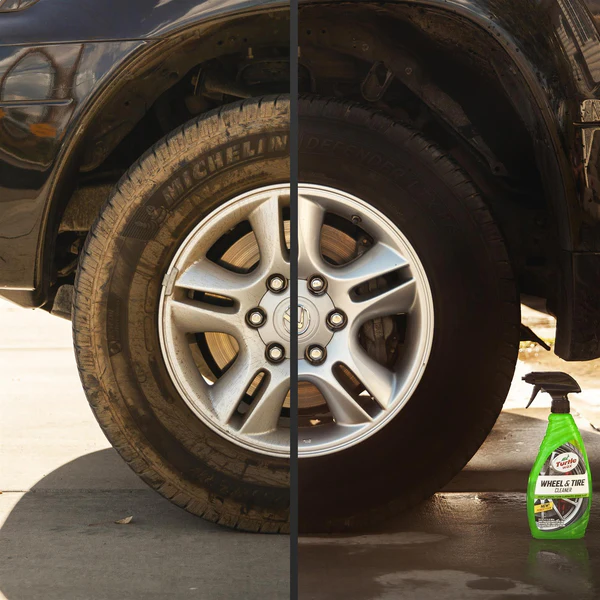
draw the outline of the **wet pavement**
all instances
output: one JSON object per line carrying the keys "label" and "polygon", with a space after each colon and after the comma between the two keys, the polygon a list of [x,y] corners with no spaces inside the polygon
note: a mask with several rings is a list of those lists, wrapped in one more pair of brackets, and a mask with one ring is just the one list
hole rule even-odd
{"label": "wet pavement", "polygon": [[[600,584],[594,577],[600,575],[600,504],[593,504],[588,532],[584,540],[543,542],[531,539],[527,522],[525,490],[529,471],[546,427],[547,409],[505,411],[482,449],[444,491],[412,511],[365,535],[353,537],[303,537],[299,549],[300,599],[305,600],[346,599],[361,600],[451,600],[523,598],[532,596],[546,600],[580,600],[600,597]],[[592,466],[600,464],[600,435],[582,419],[578,419]],[[593,486],[600,494],[600,480]]]}
{"label": "wet pavement", "polygon": [[600,594],[596,578],[600,573],[600,507],[596,504],[592,511],[591,526],[584,540],[551,542],[533,540],[530,536],[525,515],[525,495],[513,493],[445,493],[438,495],[415,511],[388,525],[385,532],[358,537],[338,538],[304,538],[299,548],[300,599],[305,600],[345,599],[360,600],[467,600],[474,599],[497,600],[532,597],[548,600],[579,600],[598,598]]}
{"label": "wet pavement", "polygon": [[[600,502],[594,502],[586,538],[575,541],[537,541],[531,538],[527,522],[525,490],[529,473],[545,431],[550,401],[541,394],[535,408],[523,409],[532,388],[519,379],[531,370],[563,370],[572,374],[580,383],[585,392],[572,396],[572,410],[588,451],[592,472],[599,471],[593,487],[600,496],[600,360],[584,363],[567,363],[533,345],[524,344],[510,394],[499,420],[484,445],[463,471],[439,494],[412,511],[364,535],[352,537],[304,537],[299,546],[300,600],[498,600],[535,597],[545,600],[580,600],[600,598]],[[552,319],[526,310],[530,326],[549,342],[553,336]]]}

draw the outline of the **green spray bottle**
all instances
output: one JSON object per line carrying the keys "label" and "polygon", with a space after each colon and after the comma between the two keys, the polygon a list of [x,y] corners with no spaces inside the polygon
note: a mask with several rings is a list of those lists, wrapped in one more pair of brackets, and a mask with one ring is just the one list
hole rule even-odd
{"label": "green spray bottle", "polygon": [[548,393],[552,399],[551,411],[547,430],[529,477],[527,496],[527,510],[530,529],[534,539],[578,539],[584,536],[588,524],[591,505],[592,483],[588,459],[580,433],[570,412],[569,392],[581,392],[580,386],[569,374],[558,372],[534,372],[523,377],[524,381],[535,386],[527,408],[531,405],[537,394],[541,391]]}

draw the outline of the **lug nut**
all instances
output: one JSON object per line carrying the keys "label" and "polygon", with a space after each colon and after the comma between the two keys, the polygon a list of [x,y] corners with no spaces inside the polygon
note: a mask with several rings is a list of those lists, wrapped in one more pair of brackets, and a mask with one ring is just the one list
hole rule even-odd
{"label": "lug nut", "polygon": [[279,293],[286,289],[287,285],[286,279],[280,275],[274,275],[270,277],[267,283],[267,286],[270,291],[275,293]]}
{"label": "lug nut", "polygon": [[328,315],[327,320],[327,324],[330,329],[335,330],[339,330],[345,327],[347,320],[346,315],[342,312],[338,310],[334,310]]}
{"label": "lug nut", "polygon": [[320,276],[314,276],[309,279],[308,285],[309,289],[314,295],[319,295],[325,292],[327,286],[326,282],[324,278]]}
{"label": "lug nut", "polygon": [[267,358],[270,362],[277,363],[282,362],[285,358],[285,351],[283,347],[279,344],[275,343],[270,343],[266,350],[266,354]]}
{"label": "lug nut", "polygon": [[261,308],[256,308],[249,311],[246,316],[247,323],[252,327],[257,328],[261,327],[266,321],[266,316],[264,312]]}
{"label": "lug nut", "polygon": [[326,355],[326,351],[323,347],[316,345],[312,345],[307,348],[305,355],[306,359],[313,364],[320,364],[325,361]]}

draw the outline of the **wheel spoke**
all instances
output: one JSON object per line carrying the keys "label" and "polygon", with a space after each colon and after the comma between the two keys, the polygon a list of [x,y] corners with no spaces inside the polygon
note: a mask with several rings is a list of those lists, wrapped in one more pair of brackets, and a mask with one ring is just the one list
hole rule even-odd
{"label": "wheel spoke", "polygon": [[[178,360],[176,365],[171,359],[171,366],[179,367],[179,373],[184,373],[190,384],[190,389],[192,390],[193,404],[198,406],[205,403],[210,385],[203,377],[200,372],[195,366],[192,353],[186,333],[176,328],[170,328],[172,349],[171,357],[177,356]],[[187,368],[189,365],[194,365],[192,368]]]}
{"label": "wheel spoke", "polygon": [[317,386],[323,395],[327,404],[337,423],[343,425],[350,425],[366,423],[371,421],[372,419],[356,401],[341,385],[333,376],[330,381],[320,380],[320,385]]}
{"label": "wheel spoke", "polygon": [[363,424],[373,421],[370,416],[345,389],[334,376],[329,368],[323,373],[320,367],[315,368],[304,361],[302,361],[299,374],[299,381],[310,381],[321,393],[334,417],[337,424],[342,425],[352,425]]}
{"label": "wheel spoke", "polygon": [[239,313],[233,309],[214,306],[196,301],[190,300],[172,300],[170,304],[170,310],[173,323],[177,329],[185,333],[204,333],[208,332],[225,333],[239,338],[241,327]]}
{"label": "wheel spoke", "polygon": [[260,395],[254,402],[240,429],[241,433],[252,435],[260,434],[275,430],[277,427],[284,401],[289,390],[290,386],[289,373],[285,365],[271,370],[268,381],[264,384],[264,388],[261,390]]}
{"label": "wheel spoke", "polygon": [[300,195],[298,199],[298,206],[299,218],[298,229],[299,245],[298,268],[300,278],[306,278],[315,273],[323,270],[325,263],[321,255],[321,230],[323,225],[325,214],[325,210],[319,204],[309,197]]}
{"label": "wheel spoke", "polygon": [[238,301],[252,302],[264,289],[260,278],[253,273],[245,275],[233,272],[207,259],[203,258],[196,262],[178,276],[175,285],[177,287],[223,296]]}
{"label": "wheel spoke", "polygon": [[372,319],[385,316],[408,313],[410,310],[416,298],[416,283],[414,278],[391,289],[376,294],[368,299],[358,302],[353,302],[352,306],[352,310],[356,325],[360,326],[365,322]]}
{"label": "wheel spoke", "polygon": [[246,352],[242,351],[238,356],[233,364],[227,371],[214,385],[210,387],[210,396],[212,407],[220,422],[228,424],[253,380],[256,376],[258,371]]}
{"label": "wheel spoke", "polygon": [[577,502],[565,497],[564,497],[560,499],[574,506],[578,506],[578,502]]}
{"label": "wheel spoke", "polygon": [[371,358],[368,355],[356,340],[350,340],[348,345],[343,346],[348,350],[335,353],[336,360],[342,363],[351,371],[383,409],[387,409],[393,396],[396,381],[396,377],[394,373]]}
{"label": "wheel spoke", "polygon": [[372,248],[350,263],[342,267],[336,268],[329,267],[326,271],[330,286],[343,293],[349,293],[358,286],[368,281],[407,266],[408,262],[398,251],[383,243],[377,243]]}
{"label": "wheel spoke", "polygon": [[257,206],[249,215],[249,220],[257,241],[260,253],[260,273],[279,272],[285,275],[289,274],[289,253],[286,246],[283,221],[281,195],[274,194]]}

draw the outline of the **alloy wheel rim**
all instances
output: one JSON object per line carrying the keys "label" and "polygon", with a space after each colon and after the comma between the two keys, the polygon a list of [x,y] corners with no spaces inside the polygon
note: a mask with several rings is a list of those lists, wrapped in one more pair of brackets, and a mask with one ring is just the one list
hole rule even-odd
{"label": "alloy wheel rim", "polygon": [[[298,324],[299,422],[298,456],[303,457],[321,456],[349,448],[374,434],[395,417],[415,391],[425,369],[433,341],[433,300],[425,271],[412,245],[393,223],[378,210],[355,196],[324,186],[301,184],[299,188]],[[277,457],[289,457],[290,315],[289,273],[289,185],[275,185],[245,193],[222,205],[197,225],[180,246],[164,278],[159,311],[159,331],[162,354],[175,387],[196,416],[226,439],[248,450]],[[242,243],[244,260],[227,262]],[[373,332],[387,331],[387,337],[379,336],[373,345]],[[388,358],[381,360],[382,348],[387,349]],[[214,368],[213,353],[221,367]],[[240,229],[240,240],[231,234]]]}
{"label": "alloy wheel rim", "polygon": [[[300,457],[320,456],[336,452],[357,444],[376,433],[394,418],[410,398],[421,380],[429,357],[433,340],[434,315],[432,294],[424,267],[410,242],[390,220],[373,206],[354,196],[329,187],[305,184],[299,186],[299,243],[298,276],[301,283],[317,275],[325,281],[325,294],[347,323],[334,333],[326,347],[326,358],[318,364],[313,364],[299,352],[299,381],[314,386],[323,398],[328,408],[329,419],[301,419],[298,451]],[[403,319],[403,337],[394,350],[398,356],[383,364],[366,345],[361,337],[367,324],[370,330],[385,327],[383,320]],[[325,256],[323,239],[326,227],[346,231],[356,239],[358,249],[347,263]],[[303,300],[299,291],[299,304]]]}
{"label": "alloy wheel rim", "polygon": [[[274,292],[267,286],[274,275],[289,279],[289,248],[286,240],[284,211],[289,205],[289,184],[264,187],[236,197],[214,211],[193,229],[179,248],[165,276],[159,308],[159,331],[162,354],[173,383],[188,406],[203,422],[228,440],[251,451],[281,457],[289,456],[289,423],[282,411],[289,388],[289,339],[273,330],[273,338],[267,337],[262,330],[271,325],[273,307],[280,312],[289,306],[289,288]],[[237,228],[244,224],[252,231],[244,236],[254,236],[258,255],[256,262],[244,273],[211,255],[214,249]],[[232,337],[237,348],[236,355],[217,379],[208,367],[209,357],[199,351],[198,335],[203,335],[205,340],[209,333]],[[261,311],[266,321],[258,327],[252,323],[252,311]],[[284,356],[271,361],[266,357],[276,346],[283,348]]]}

